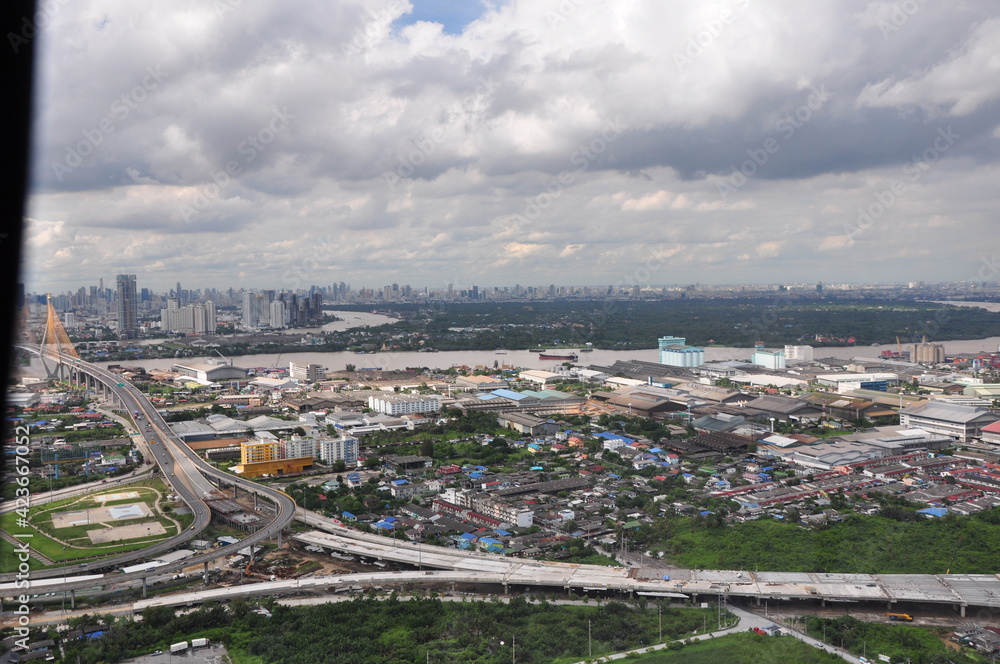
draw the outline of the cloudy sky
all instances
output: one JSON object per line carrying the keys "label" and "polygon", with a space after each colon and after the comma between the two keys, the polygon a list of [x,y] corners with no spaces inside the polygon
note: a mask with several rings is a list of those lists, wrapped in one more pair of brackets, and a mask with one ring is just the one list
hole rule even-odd
{"label": "cloudy sky", "polygon": [[356,288],[396,282],[438,288],[447,286],[827,282],[996,279],[979,267],[997,252],[1000,134],[1000,7],[991,0],[806,3],[794,0],[677,1],[673,0],[348,0],[308,2],[53,0],[42,20],[34,154],[24,276],[29,291],[62,291],[134,271],[141,287],[293,287],[346,281]]}

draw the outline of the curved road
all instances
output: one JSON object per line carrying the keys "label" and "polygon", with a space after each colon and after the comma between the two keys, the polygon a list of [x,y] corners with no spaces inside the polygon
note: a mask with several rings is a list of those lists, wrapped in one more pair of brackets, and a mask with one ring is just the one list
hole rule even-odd
{"label": "curved road", "polygon": [[[158,573],[168,572],[235,553],[239,550],[275,536],[293,520],[296,507],[294,500],[284,493],[222,471],[204,461],[179,440],[143,393],[119,376],[107,370],[67,355],[55,357],[73,371],[86,373],[103,383],[117,396],[129,413],[140,412],[146,424],[140,418],[136,423],[149,447],[152,459],[160,468],[166,481],[194,514],[194,523],[187,530],[159,543],[136,551],[100,559],[90,564],[85,563],[76,568],[71,566],[31,571],[31,578],[41,579],[63,577],[86,566],[88,573],[102,569],[116,568],[127,562],[149,558],[172,549],[193,538],[209,524],[212,515],[205,499],[211,497],[215,488],[207,478],[239,486],[247,492],[257,494],[275,504],[275,517],[265,526],[244,538],[237,544],[210,550],[174,564],[156,568]],[[95,586],[93,582],[68,582],[47,587],[53,590],[70,590]],[[114,582],[145,578],[149,571],[113,576]],[[0,582],[15,581],[16,574],[0,575]],[[41,354],[41,349],[37,346],[22,345],[26,350]]]}

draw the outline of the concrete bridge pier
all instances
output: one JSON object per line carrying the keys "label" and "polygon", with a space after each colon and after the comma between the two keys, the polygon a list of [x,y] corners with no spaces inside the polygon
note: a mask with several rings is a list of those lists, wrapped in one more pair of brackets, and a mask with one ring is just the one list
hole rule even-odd
{"label": "concrete bridge pier", "polygon": [[966,610],[967,604],[957,604],[959,605],[954,605],[954,609],[959,612],[961,617],[964,618],[966,617]]}
{"label": "concrete bridge pier", "polygon": [[142,577],[142,598],[146,599],[147,595],[147,577]]}
{"label": "concrete bridge pier", "polygon": [[70,591],[70,598],[71,610],[75,610],[75,589],[74,589]]}
{"label": "concrete bridge pier", "polygon": [[509,593],[509,588],[508,584],[505,580],[502,585],[503,585],[503,589],[504,595],[508,595]]}
{"label": "concrete bridge pier", "polygon": [[821,598],[821,607],[825,608],[826,606],[826,600],[825,598]]}

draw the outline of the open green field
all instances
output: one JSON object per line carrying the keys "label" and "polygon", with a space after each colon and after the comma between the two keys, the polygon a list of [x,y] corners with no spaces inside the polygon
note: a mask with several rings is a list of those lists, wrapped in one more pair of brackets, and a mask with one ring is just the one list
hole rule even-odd
{"label": "open green field", "polygon": [[967,647],[960,649],[945,639],[950,630],[903,624],[888,624],[862,621],[847,615],[836,618],[822,618],[806,615],[799,620],[805,623],[806,633],[814,638],[842,647],[856,655],[867,654],[867,658],[874,661],[873,653],[886,655],[894,662],[910,661],[918,664],[923,662],[961,664],[977,664],[987,662],[988,658]]}
{"label": "open green field", "polygon": [[[4,573],[8,573],[15,572],[20,562],[16,557],[14,545],[10,544],[5,540],[0,540],[0,567]],[[33,558],[30,558],[28,563],[31,570],[40,569],[44,567],[40,562]]]}
{"label": "open green field", "polygon": [[[32,532],[31,548],[58,563],[67,563],[135,550],[176,535],[193,521],[192,515],[166,515],[156,509],[157,500],[163,503],[169,490],[160,480],[145,480],[122,487],[98,489],[89,494],[29,508],[28,515],[29,527],[18,524],[20,517],[13,512],[0,515],[0,528],[10,533]],[[126,526],[156,522],[164,529],[164,534],[147,535],[98,544],[92,542],[87,531],[102,528],[101,524],[96,523],[57,528],[53,523],[53,515],[64,512],[107,506],[125,505],[143,502],[154,513],[149,517],[108,521],[109,526]],[[97,502],[92,496],[106,494],[130,492],[138,493],[137,497]],[[17,561],[5,554],[0,560],[0,572],[15,572]]]}
{"label": "open green field", "polygon": [[644,664],[818,664],[843,662],[842,658],[804,643],[791,636],[770,637],[749,633],[737,633],[685,646],[678,650],[664,650],[628,657],[628,661]]}
{"label": "open green field", "polygon": [[637,532],[636,542],[655,551],[664,551],[666,559],[687,568],[840,573],[993,573],[1000,568],[1000,509],[992,509],[967,517],[949,517],[933,520],[899,520],[881,516],[846,515],[843,522],[812,529],[766,519],[740,524],[725,525],[688,517],[666,517]]}

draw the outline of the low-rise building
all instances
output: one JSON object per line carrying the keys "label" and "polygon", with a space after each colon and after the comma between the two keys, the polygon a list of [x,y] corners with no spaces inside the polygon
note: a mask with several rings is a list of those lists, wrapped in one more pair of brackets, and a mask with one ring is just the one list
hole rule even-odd
{"label": "low-rise building", "polygon": [[900,411],[901,426],[922,429],[929,432],[944,434],[963,442],[980,437],[983,428],[1000,420],[999,416],[983,408],[935,402],[931,402],[922,406]]}
{"label": "low-rise building", "polygon": [[368,405],[373,411],[392,416],[397,416],[411,414],[430,413],[440,410],[441,404],[440,397],[432,396],[393,394],[388,393],[369,396]]}
{"label": "low-rise building", "polygon": [[498,415],[498,422],[501,426],[518,432],[526,435],[535,436],[545,436],[555,434],[559,427],[553,422],[527,413],[505,412]]}

